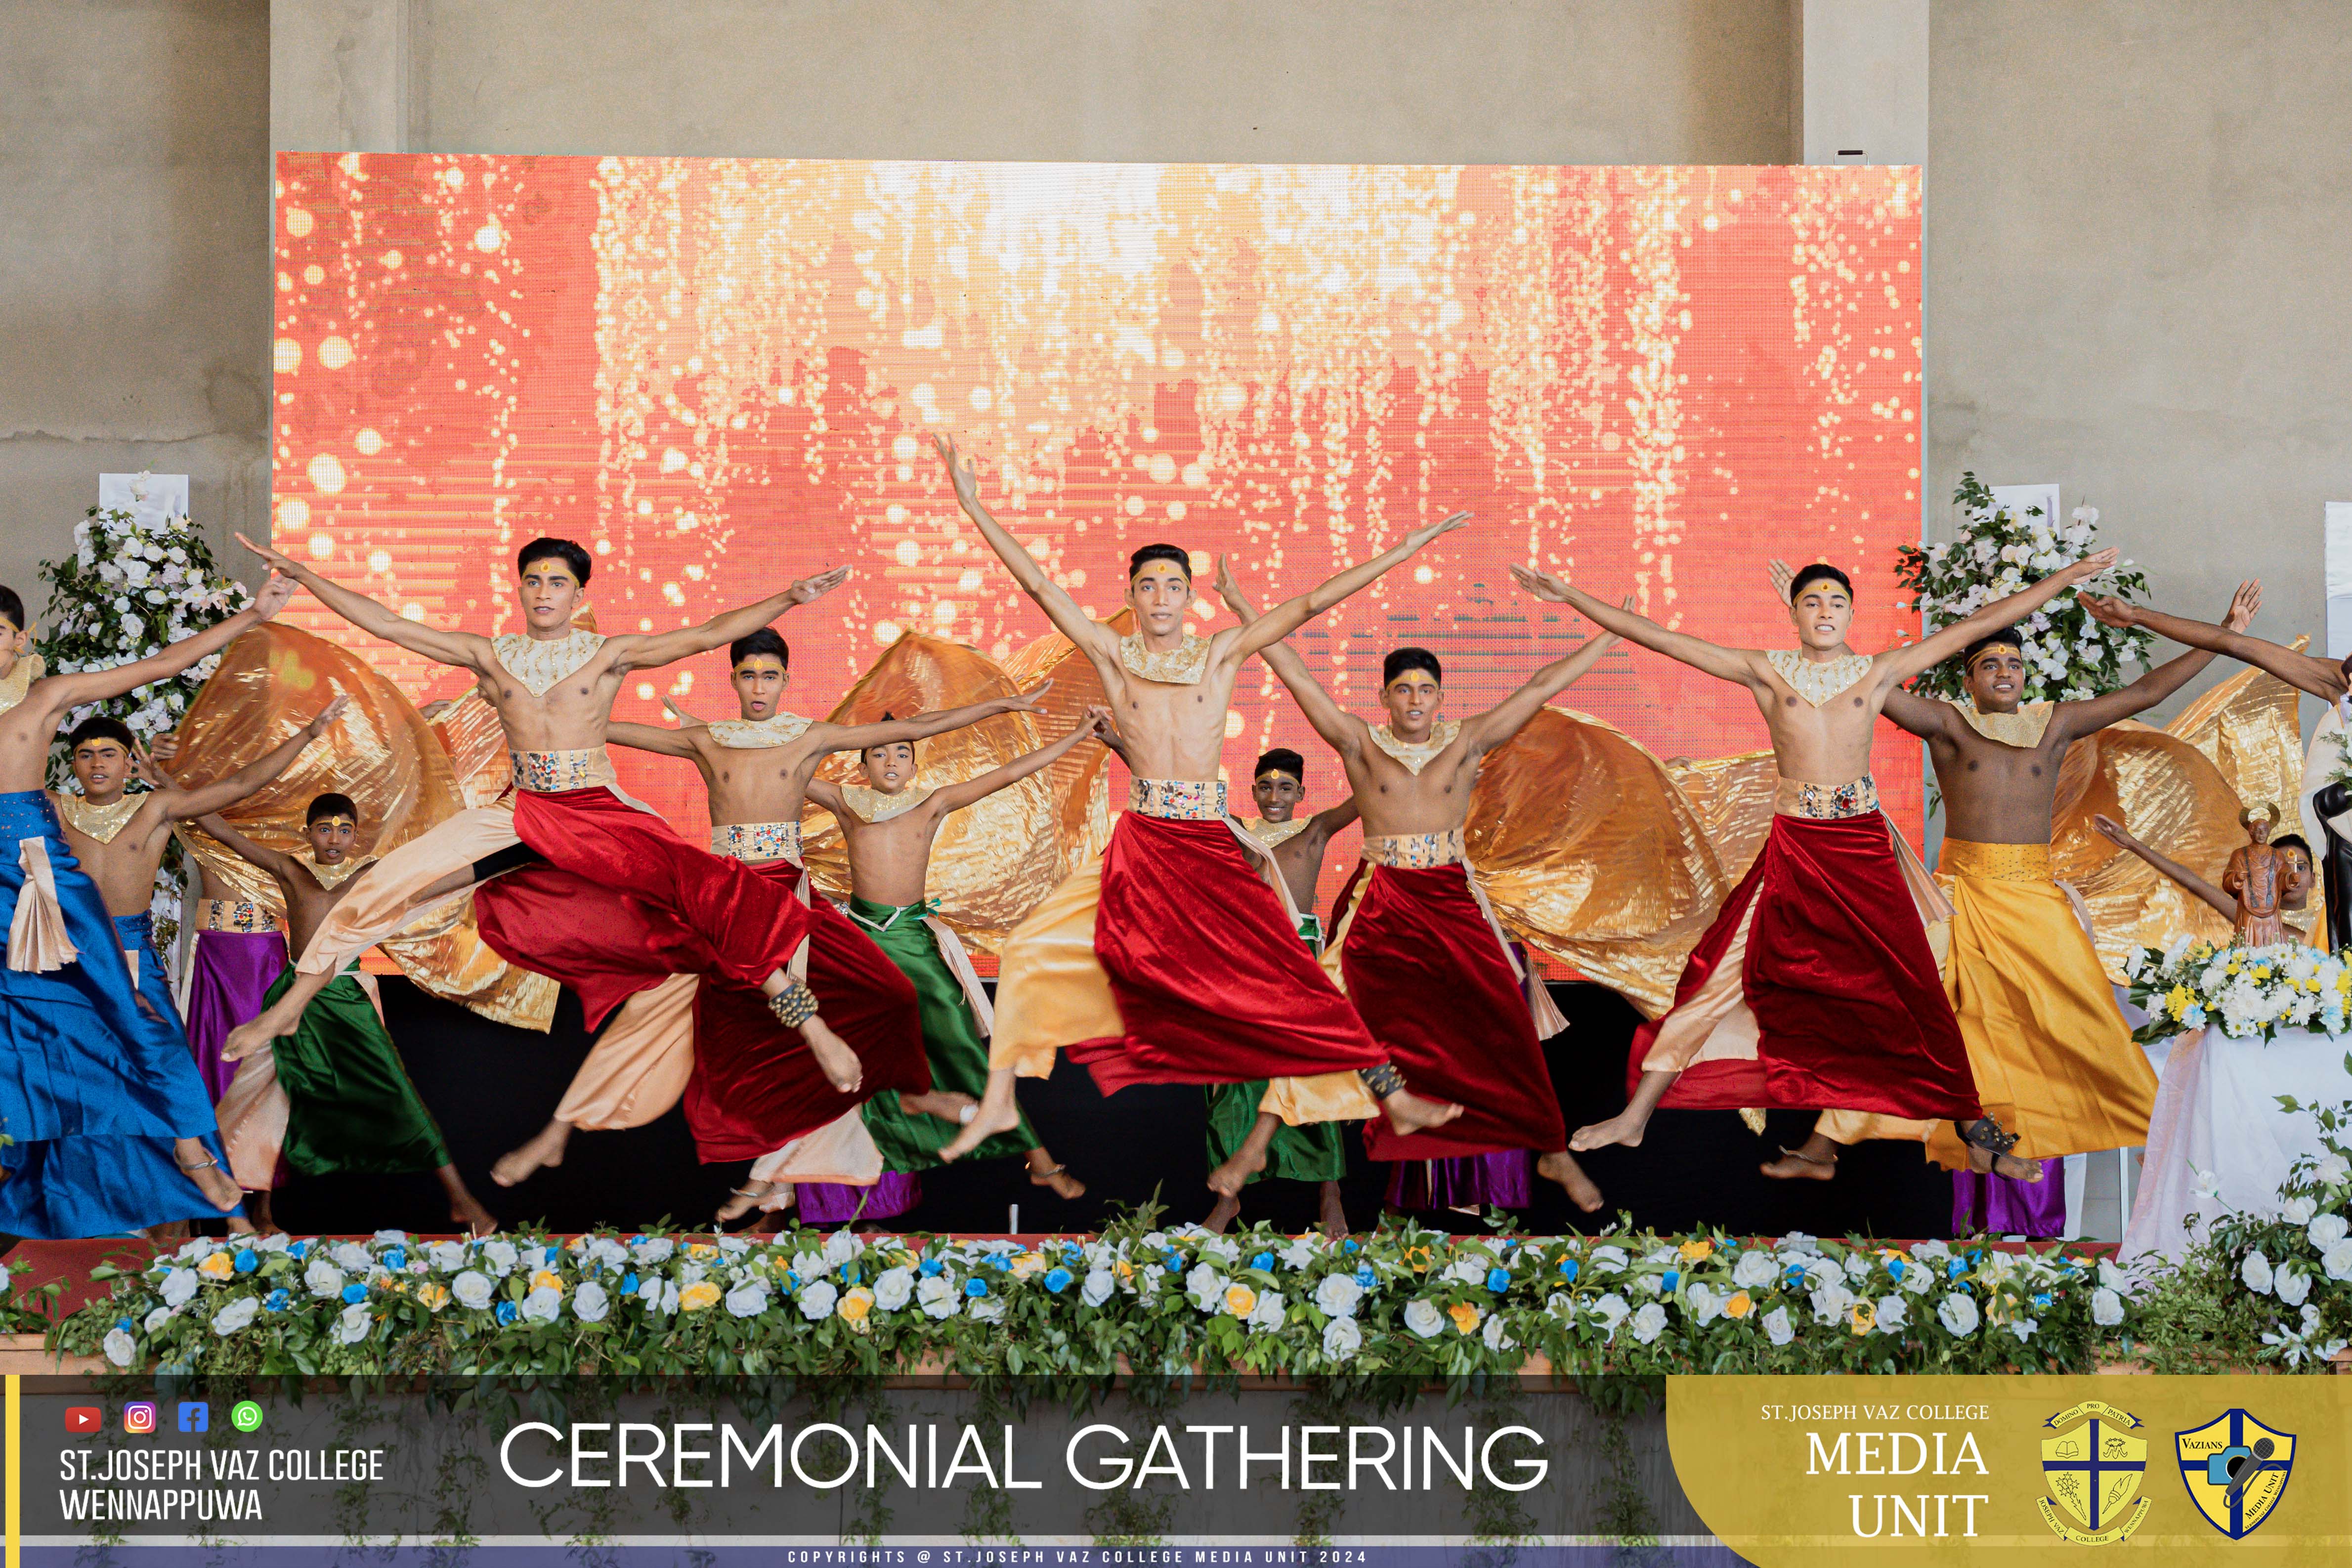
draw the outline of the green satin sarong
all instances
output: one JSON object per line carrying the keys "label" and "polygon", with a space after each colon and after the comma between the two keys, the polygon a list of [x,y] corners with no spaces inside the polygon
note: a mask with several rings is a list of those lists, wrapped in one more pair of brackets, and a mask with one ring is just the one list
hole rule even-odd
{"label": "green satin sarong", "polygon": [[[1347,1164],[1340,1123],[1317,1123],[1296,1126],[1285,1124],[1277,1128],[1269,1145],[1267,1166],[1246,1178],[1252,1183],[1265,1178],[1314,1182],[1342,1180]],[[1208,1087],[1207,1157],[1212,1170],[1235,1155],[1254,1125],[1268,1082],[1262,1081]],[[1301,915],[1297,934],[1312,951],[1320,952],[1323,937],[1319,916],[1311,913]]]}
{"label": "green satin sarong", "polygon": [[[451,1162],[447,1148],[355,972],[349,970],[334,978],[305,1009],[292,1033],[273,1042],[277,1078],[290,1102],[282,1156],[292,1169],[302,1174],[394,1174],[434,1169]],[[291,968],[282,971],[265,996],[265,1008],[289,990],[297,977]]]}

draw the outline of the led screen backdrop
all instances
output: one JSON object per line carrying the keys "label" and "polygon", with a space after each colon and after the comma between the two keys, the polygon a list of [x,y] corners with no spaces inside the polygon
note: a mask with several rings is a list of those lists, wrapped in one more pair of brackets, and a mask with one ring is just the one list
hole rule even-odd
{"label": "led screen backdrop", "polygon": [[[415,618],[487,632],[513,629],[512,549],[541,532],[577,538],[595,553],[592,603],[606,632],[670,627],[759,596],[829,563],[856,568],[847,589],[787,618],[799,711],[821,713],[901,629],[917,628],[1003,656],[1050,631],[959,513],[926,437],[950,432],[981,459],[996,511],[1095,614],[1118,609],[1127,551],[1158,538],[1236,557],[1244,580],[1267,597],[1297,591],[1457,507],[1477,520],[1318,625],[1302,645],[1349,704],[1373,706],[1382,652],[1408,641],[1441,653],[1454,714],[1477,709],[1584,634],[1580,620],[1520,596],[1504,568],[1533,556],[1675,626],[1765,647],[1792,641],[1764,572],[1768,555],[1843,564],[1858,581],[1857,646],[1877,648],[1916,622],[1897,611],[1893,547],[1919,537],[1919,201],[1913,169],[1162,166],[280,154],[277,173],[275,525],[278,543]],[[1672,758],[1755,750],[1766,737],[1748,695],[1646,653],[1616,650],[1567,697]],[[1312,800],[1334,800],[1345,781],[1269,674],[1243,680],[1224,761],[1237,780],[1266,745],[1307,753]],[[719,654],[633,683],[621,714],[653,720],[665,692],[713,716],[730,706]],[[698,840],[707,825],[688,765],[621,752],[623,780]],[[1892,808],[1916,831],[1920,750],[1885,728],[1876,767]],[[422,702],[460,689],[455,674],[379,645],[365,652]],[[302,599],[297,622],[348,643],[355,634]]]}

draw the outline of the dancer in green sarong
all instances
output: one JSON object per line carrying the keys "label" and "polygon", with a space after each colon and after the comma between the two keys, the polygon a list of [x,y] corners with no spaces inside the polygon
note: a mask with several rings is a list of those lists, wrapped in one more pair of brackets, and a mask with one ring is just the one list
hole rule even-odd
{"label": "dancer in green sarong", "polygon": [[[807,798],[834,813],[843,831],[854,892],[846,912],[914,985],[918,996],[922,1033],[935,1090],[979,1096],[986,1087],[992,1009],[954,930],[938,918],[924,893],[933,838],[945,817],[1050,766],[1080,742],[1109,733],[1108,711],[1097,707],[1065,737],[1003,766],[956,785],[918,787],[915,744],[897,741],[861,752],[866,785],[811,781]],[[959,1131],[953,1123],[902,1108],[898,1092],[885,1090],[865,1102],[861,1113],[888,1171],[919,1171],[941,1164],[939,1152]],[[1031,1182],[1069,1200],[1087,1189],[1044,1149],[1024,1113],[1014,1128],[985,1139],[964,1158],[1025,1157]]]}
{"label": "dancer in green sarong", "polygon": [[[382,1175],[432,1170],[448,1197],[451,1218],[477,1237],[495,1231],[498,1223],[464,1186],[434,1119],[411,1082],[354,962],[308,1003],[292,1032],[269,1042],[277,1079],[289,1103],[281,1153],[286,1166],[304,1175]],[[359,831],[357,807],[346,795],[327,792],[311,800],[306,813],[307,860],[259,845],[216,815],[202,818],[199,824],[237,855],[273,877],[285,899],[290,950],[300,953],[335,904],[375,863],[352,857]],[[290,968],[277,977],[264,1005],[277,1001],[295,982]]]}

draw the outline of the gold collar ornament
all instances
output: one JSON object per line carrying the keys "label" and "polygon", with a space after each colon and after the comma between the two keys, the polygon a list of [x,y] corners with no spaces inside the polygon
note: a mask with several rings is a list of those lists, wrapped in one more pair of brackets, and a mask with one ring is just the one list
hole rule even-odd
{"label": "gold collar ornament", "polygon": [[730,719],[712,722],[708,727],[711,738],[723,747],[740,749],[769,748],[788,744],[799,738],[811,727],[813,719],[783,712],[763,720]]}
{"label": "gold collar ornament", "polygon": [[1370,727],[1370,737],[1379,748],[1418,776],[1427,765],[1448,747],[1458,736],[1461,727],[1459,721],[1444,721],[1433,726],[1429,740],[1419,743],[1408,743],[1399,739],[1387,724]]}
{"label": "gold collar ornament", "polygon": [[0,678],[0,713],[5,713],[19,705],[25,698],[32,683],[41,678],[45,673],[45,664],[40,655],[29,653],[18,657],[5,678]]}
{"label": "gold collar ornament", "polygon": [[586,665],[607,639],[596,632],[576,629],[562,640],[538,640],[518,633],[503,633],[493,638],[493,650],[501,665],[534,696],[542,695],[554,685]]}
{"label": "gold collar ornament", "polygon": [[1243,827],[1256,840],[1270,847],[1278,846],[1305,831],[1312,820],[1294,818],[1286,821],[1276,822],[1255,817],[1240,819]]}
{"label": "gold collar ornament", "polygon": [[1175,649],[1148,650],[1139,633],[1124,636],[1119,643],[1120,663],[1125,669],[1147,680],[1171,685],[1199,685],[1204,677],[1207,668],[1210,641],[1188,632]]}
{"label": "gold collar ornament", "polygon": [[2010,713],[1985,713],[1964,702],[1953,705],[1971,728],[1988,739],[2021,749],[2032,750],[2041,747],[2054,711],[2054,704],[2045,702],[2030,705]]}
{"label": "gold collar ornament", "polygon": [[1796,651],[1777,649],[1767,652],[1768,661],[1791,690],[1817,708],[1862,680],[1873,666],[1872,657],[1852,653],[1826,662],[1811,661]]}
{"label": "gold collar ornament", "polygon": [[321,864],[311,859],[306,862],[314,877],[323,888],[332,890],[376,862],[372,858],[360,861],[348,860],[331,864]]}
{"label": "gold collar ornament", "polygon": [[866,786],[842,785],[839,791],[847,808],[862,821],[869,824],[881,822],[901,815],[923,804],[934,792],[934,787],[911,787],[892,795]]}
{"label": "gold collar ornament", "polygon": [[60,792],[57,797],[63,820],[79,833],[101,844],[109,843],[141,809],[147,798],[145,794],[127,794],[107,805],[93,805],[81,796]]}

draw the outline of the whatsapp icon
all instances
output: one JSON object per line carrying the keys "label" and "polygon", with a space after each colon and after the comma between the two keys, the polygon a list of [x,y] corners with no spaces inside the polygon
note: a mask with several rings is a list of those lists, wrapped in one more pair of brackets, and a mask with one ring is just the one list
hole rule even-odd
{"label": "whatsapp icon", "polygon": [[229,1413],[230,1423],[238,1432],[248,1433],[257,1429],[263,1423],[263,1412],[261,1406],[254,1401],[247,1400],[236,1403]]}

